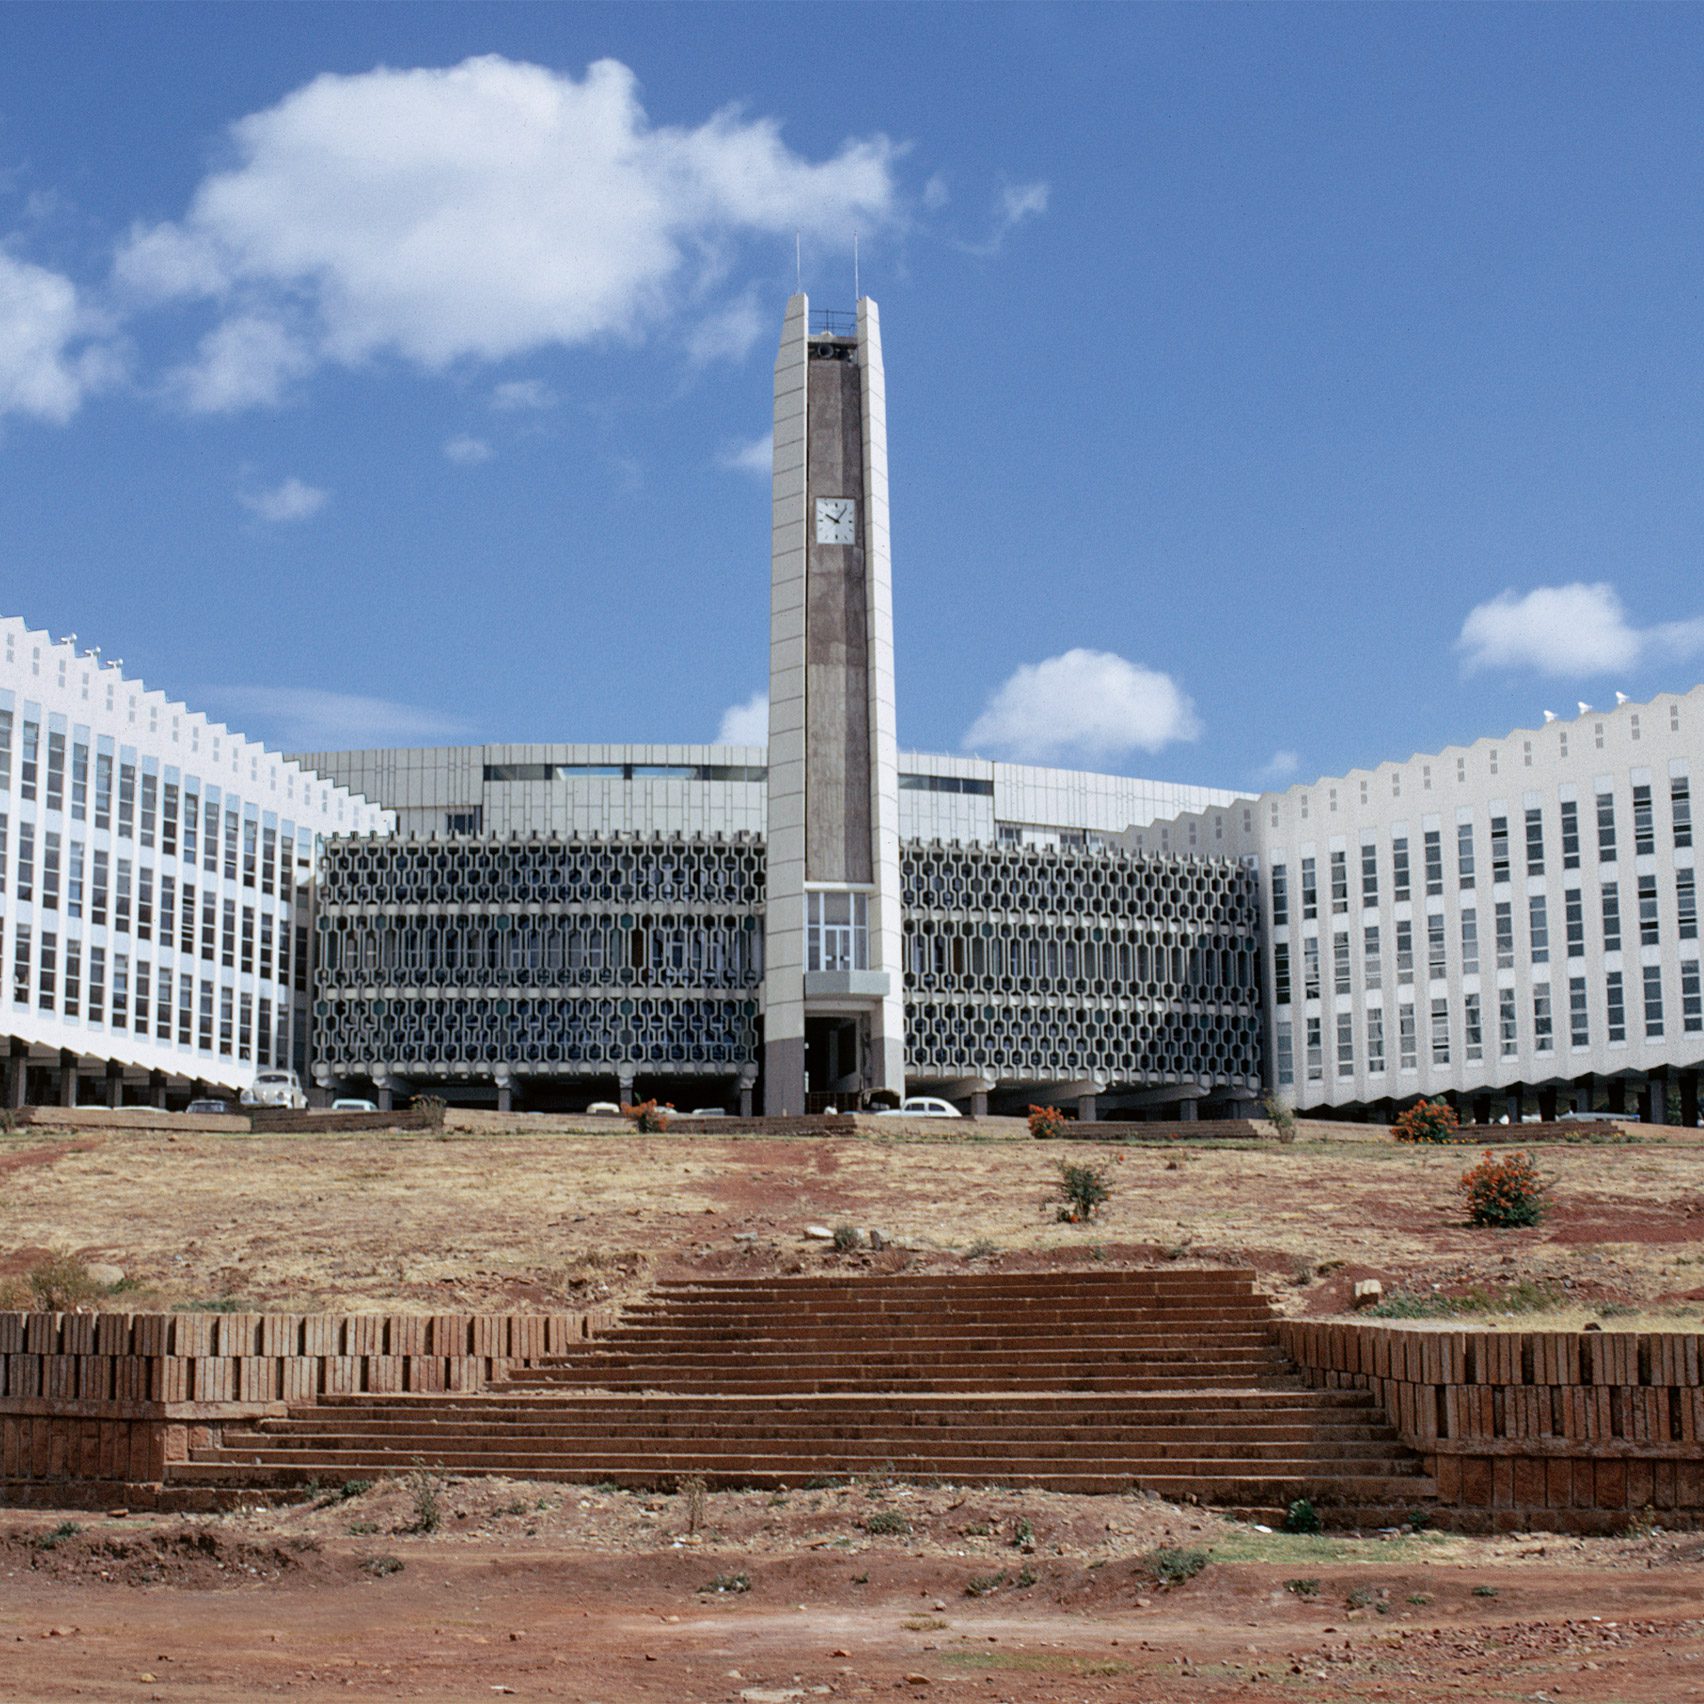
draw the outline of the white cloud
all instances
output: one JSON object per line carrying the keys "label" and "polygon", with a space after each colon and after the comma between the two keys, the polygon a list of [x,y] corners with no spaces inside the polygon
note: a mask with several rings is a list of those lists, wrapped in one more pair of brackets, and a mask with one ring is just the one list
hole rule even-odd
{"label": "white cloud", "polygon": [[[353,363],[390,351],[432,370],[462,358],[501,359],[544,347],[639,335],[654,325],[691,320],[730,348],[746,335],[743,305],[715,301],[738,242],[803,233],[831,245],[898,220],[894,145],[882,136],[848,141],[832,157],[812,161],[786,147],[774,122],[725,108],[695,127],[653,126],[641,106],[633,73],[611,59],[593,63],[582,79],[490,54],[446,69],[379,69],[356,75],[322,75],[231,129],[236,164],[203,179],[181,221],[134,231],[117,265],[121,280],[160,297],[232,298],[241,317],[282,323],[288,311],[305,314],[304,336],[317,358]],[[501,406],[531,406],[516,389]]]}
{"label": "white cloud", "polygon": [[762,335],[770,319],[754,293],[748,292],[737,300],[697,317],[685,336],[688,355],[699,365],[721,360],[737,361],[744,358]]}
{"label": "white cloud", "polygon": [[275,487],[257,492],[239,493],[238,501],[262,520],[272,523],[283,523],[307,519],[318,513],[328,500],[329,493],[325,490],[308,484],[291,475]]}
{"label": "white cloud", "polygon": [[452,462],[464,466],[474,466],[490,461],[495,453],[490,444],[485,441],[466,434],[451,437],[443,446],[443,455]]}
{"label": "white cloud", "polygon": [[766,692],[758,691],[743,703],[730,707],[723,714],[714,744],[766,746],[768,741],[769,713],[769,700]]}
{"label": "white cloud", "polygon": [[753,439],[729,444],[718,454],[717,465],[724,470],[748,473],[767,480],[771,477],[773,466],[773,433],[767,433]]}
{"label": "white cloud", "polygon": [[969,253],[986,257],[999,253],[1010,235],[1022,224],[1046,212],[1050,195],[1050,186],[1043,180],[1028,183],[1004,185],[996,200],[994,224],[988,236],[977,243],[959,243],[959,247]]}
{"label": "white cloud", "polygon": [[492,389],[489,406],[496,412],[546,411],[555,407],[559,399],[545,382],[536,378],[501,382]]}
{"label": "white cloud", "polygon": [[0,413],[28,414],[61,425],[73,416],[87,393],[111,377],[115,358],[109,350],[86,343],[96,324],[78,299],[76,288],[67,277],[0,252]]}
{"label": "white cloud", "polygon": [[389,746],[454,738],[469,731],[465,723],[424,708],[381,698],[305,688],[253,686],[214,686],[202,688],[201,701],[215,707],[219,713],[276,748],[287,751],[323,751],[368,746]]}
{"label": "white cloud", "polygon": [[1020,761],[1045,761],[1067,754],[1095,760],[1111,759],[1134,750],[1155,751],[1169,743],[1197,738],[1201,729],[1191,703],[1171,677],[1107,652],[1078,648],[1039,663],[1022,665],[995,691],[963,740],[965,750],[995,750]]}
{"label": "white cloud", "polygon": [[1495,668],[1528,669],[1559,678],[1599,675],[1629,668],[1653,656],[1692,657],[1704,651],[1704,617],[1640,627],[1631,624],[1620,598],[1611,583],[1578,583],[1536,588],[1520,597],[1510,589],[1468,612],[1456,644],[1468,672]]}
{"label": "white cloud", "polygon": [[196,413],[227,413],[255,406],[276,406],[287,383],[307,371],[312,359],[297,339],[280,324],[265,316],[241,314],[225,320],[201,339],[196,362],[175,369],[167,379],[186,407]]}
{"label": "white cloud", "polygon": [[1268,785],[1276,785],[1290,781],[1296,776],[1300,768],[1299,754],[1292,750],[1282,749],[1275,752],[1259,773],[1258,779]]}

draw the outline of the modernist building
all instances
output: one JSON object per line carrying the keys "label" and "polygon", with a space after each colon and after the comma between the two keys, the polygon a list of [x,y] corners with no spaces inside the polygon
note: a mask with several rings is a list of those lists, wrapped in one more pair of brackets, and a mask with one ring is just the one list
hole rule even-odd
{"label": "modernist building", "polygon": [[265,1065],[307,1066],[310,963],[309,897],[318,847],[326,835],[381,832],[390,824],[387,813],[140,683],[75,644],[0,618],[0,1037],[4,1037],[5,1102],[183,1102],[198,1087],[239,1090]]}

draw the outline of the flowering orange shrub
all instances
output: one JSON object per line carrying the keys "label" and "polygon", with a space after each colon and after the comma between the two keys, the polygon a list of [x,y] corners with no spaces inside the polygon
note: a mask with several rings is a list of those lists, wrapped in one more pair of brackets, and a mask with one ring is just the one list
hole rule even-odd
{"label": "flowering orange shrub", "polygon": [[1031,1105],[1028,1116],[1028,1124],[1031,1136],[1040,1139],[1059,1139],[1063,1137],[1068,1115],[1061,1108]]}
{"label": "flowering orange shrub", "polygon": [[668,1110],[659,1108],[657,1101],[653,1098],[633,1105],[622,1107],[622,1114],[633,1120],[637,1132],[649,1134],[664,1133],[668,1127]]}
{"label": "flowering orange shrub", "polygon": [[1398,1142],[1448,1144],[1465,1142],[1473,1139],[1462,1132],[1458,1115],[1446,1102],[1422,1100],[1396,1117],[1392,1125],[1392,1134]]}
{"label": "flowering orange shrub", "polygon": [[1538,1224],[1546,1209],[1548,1185],[1539,1172],[1533,1154],[1519,1150],[1499,1157],[1491,1150],[1486,1150],[1482,1161],[1463,1174],[1459,1184],[1471,1224],[1483,1227],[1528,1227]]}

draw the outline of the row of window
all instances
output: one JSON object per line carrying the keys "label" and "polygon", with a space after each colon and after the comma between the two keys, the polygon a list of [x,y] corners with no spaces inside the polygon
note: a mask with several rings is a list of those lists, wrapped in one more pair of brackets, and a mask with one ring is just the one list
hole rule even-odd
{"label": "row of window", "polygon": [[181,861],[182,865],[258,888],[264,894],[289,894],[293,879],[297,837],[294,824],[264,825],[256,808],[190,777],[163,776],[124,753],[114,754],[104,736],[93,749],[86,738],[66,736],[26,714],[19,724],[10,710],[0,709],[0,803],[13,791],[13,729],[18,733],[17,797],[63,815],[70,824],[83,824]]}
{"label": "row of window", "polygon": [[[1362,1069],[1371,1076],[1388,1072],[1387,1040],[1394,1043],[1398,1071],[1419,1071],[1422,1040],[1421,1024],[1430,1019],[1424,1039],[1432,1067],[1449,1067],[1457,1044],[1466,1065],[1483,1064],[1486,1054],[1484,1022],[1491,995],[1468,993],[1461,998],[1461,1031],[1456,1035],[1452,1002],[1433,998],[1428,1009],[1412,1004],[1369,1008],[1360,1014],[1366,1044]],[[1568,1049],[1584,1051],[1593,1045],[1589,989],[1586,977],[1568,978],[1566,1013],[1556,1012],[1550,983],[1535,983],[1530,993],[1530,1052],[1542,1056],[1556,1052],[1558,1019],[1565,1023]],[[1294,1085],[1299,1075],[1311,1083],[1325,1077],[1325,1016],[1310,1015],[1303,1019],[1298,1058],[1296,1025],[1288,1018],[1279,1018],[1276,1028],[1277,1076],[1280,1088]],[[1640,994],[1644,1039],[1662,1041],[1667,1027],[1662,966],[1649,965],[1630,975]],[[1515,988],[1495,990],[1496,1051],[1499,1058],[1516,1059],[1522,1052],[1520,999]],[[1698,960],[1686,960],[1679,965],[1681,1034],[1704,1034],[1704,989]],[[1624,1045],[1628,1039],[1627,988],[1622,972],[1612,971],[1604,976],[1604,1039],[1611,1045]],[[1356,1076],[1356,1011],[1334,1013],[1334,1072],[1339,1079]],[[1393,1021],[1395,1036],[1386,1036]]]}
{"label": "row of window", "polygon": [[[161,964],[42,928],[20,923],[13,925],[9,983],[13,1004],[170,1044],[266,1065],[287,1059],[287,1002],[218,984],[195,970]],[[306,932],[298,938],[296,987],[305,989],[307,977]],[[0,960],[5,956],[4,919],[0,919]]]}
{"label": "row of window", "polygon": [[[1526,962],[1540,967],[1551,962],[1553,945],[1549,895],[1533,894],[1525,898]],[[1516,900],[1496,900],[1491,907],[1493,964],[1500,971],[1516,967]],[[1649,873],[1636,878],[1638,945],[1655,946],[1662,940],[1658,877]],[[1561,949],[1567,959],[1583,958],[1586,948],[1586,898],[1581,888],[1564,892]],[[1699,939],[1696,879],[1692,868],[1674,871],[1676,939]],[[1442,912],[1424,916],[1424,967],[1428,980],[1448,976],[1448,921]],[[1606,954],[1622,951],[1624,942],[1620,884],[1608,881],[1600,886],[1601,948]],[[1470,905],[1459,913],[1459,972],[1465,977],[1481,970],[1480,910]],[[1394,973],[1398,986],[1416,981],[1416,921],[1397,919],[1394,924]],[[1383,987],[1382,926],[1365,924],[1361,932],[1361,972],[1363,989]],[[1323,945],[1320,938],[1308,935],[1299,942],[1302,999],[1321,997]],[[1273,942],[1275,1004],[1288,1006],[1293,1000],[1295,969],[1290,941]],[[1352,948],[1350,932],[1341,929],[1332,936],[1332,986],[1336,994],[1352,993]]]}
{"label": "row of window", "polygon": [[[1377,842],[1362,843],[1353,867],[1358,871],[1358,903],[1364,907],[1377,906],[1386,880],[1391,901],[1398,903],[1412,899],[1417,880],[1410,839],[1405,833],[1391,838],[1388,864],[1383,864]],[[1418,880],[1425,897],[1441,896],[1445,890],[1445,832],[1430,828],[1421,835]],[[1651,784],[1634,785],[1631,851],[1638,856],[1655,854],[1657,842],[1656,808]],[[1487,870],[1492,884],[1513,880],[1511,817],[1505,813],[1490,817]],[[1597,793],[1594,807],[1596,856],[1599,863],[1616,862],[1624,844],[1619,836],[1614,794]],[[1671,777],[1668,790],[1670,841],[1675,849],[1693,846],[1693,833],[1689,778]],[[1535,805],[1524,812],[1522,869],[1529,876],[1545,874],[1548,856],[1544,808]],[[1559,866],[1563,871],[1580,869],[1582,856],[1582,805],[1568,799],[1559,806]],[[1474,824],[1457,823],[1454,836],[1455,890],[1473,890],[1481,872]],[[1351,904],[1351,858],[1345,849],[1329,852],[1325,901],[1333,914],[1347,914]],[[1299,910],[1303,922],[1319,917],[1321,905],[1318,860],[1312,856],[1300,859]],[[1291,908],[1288,866],[1276,861],[1271,870],[1271,913],[1274,926],[1289,924]]]}

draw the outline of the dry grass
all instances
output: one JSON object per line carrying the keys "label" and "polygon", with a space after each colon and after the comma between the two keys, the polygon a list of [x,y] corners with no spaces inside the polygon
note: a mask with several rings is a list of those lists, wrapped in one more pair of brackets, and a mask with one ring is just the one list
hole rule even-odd
{"label": "dry grass", "polygon": [[[287,1136],[114,1134],[58,1145],[42,1130],[0,1140],[0,1167],[7,1166],[0,1267],[18,1271],[32,1249],[63,1248],[120,1265],[145,1288],[114,1306],[237,1298],[251,1306],[420,1309],[566,1303],[632,1290],[662,1272],[772,1270],[847,1263],[800,1237],[806,1223],[875,1225],[907,1245],[915,1263],[956,1264],[975,1246],[979,1265],[1170,1259],[1253,1262],[1293,1307],[1319,1313],[1339,1304],[1348,1273],[1378,1272],[1388,1289],[1570,1279],[1574,1298],[1672,1308],[1696,1322],[1700,1304],[1678,1299],[1704,1288],[1704,1216],[1697,1151],[1654,1144],[1550,1147],[1542,1151],[1558,1209],[1540,1230],[1506,1234],[1470,1230],[1462,1223],[1454,1183],[1475,1152],[1362,1143],[1169,1148],[869,1137],[781,1142],[754,1137],[533,1134]],[[1107,1166],[1112,1197],[1091,1225],[1056,1223],[1055,1163],[1063,1157]]]}

